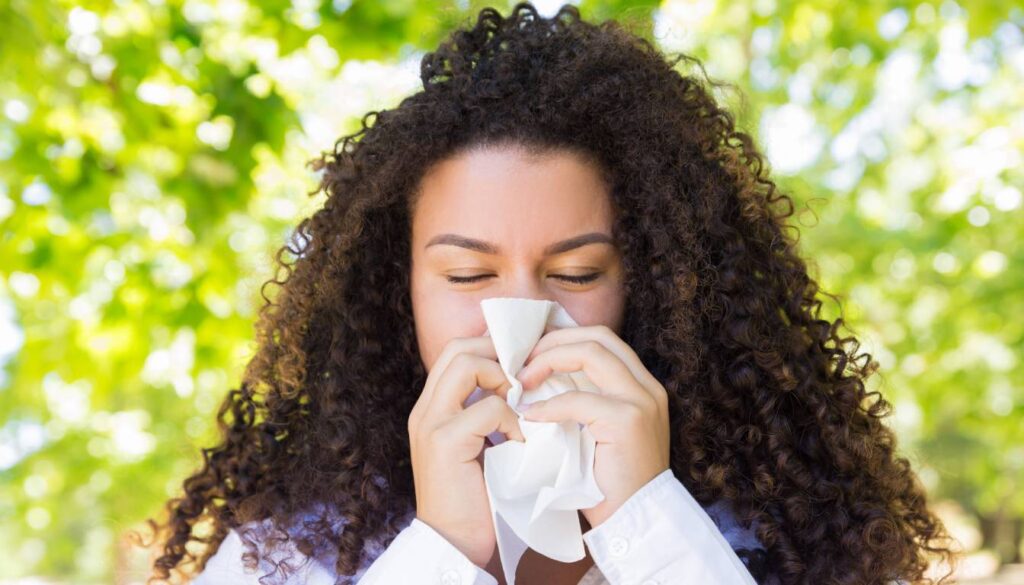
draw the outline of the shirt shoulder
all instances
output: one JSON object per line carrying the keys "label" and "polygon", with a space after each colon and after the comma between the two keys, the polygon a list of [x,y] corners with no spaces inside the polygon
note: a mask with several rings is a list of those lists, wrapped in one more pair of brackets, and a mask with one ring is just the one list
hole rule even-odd
{"label": "shirt shoulder", "polygon": [[242,585],[258,585],[261,578],[272,575],[283,570],[289,576],[285,582],[288,585],[307,583],[311,585],[333,585],[335,579],[329,565],[322,559],[305,555],[290,541],[283,541],[268,552],[264,542],[256,539],[256,545],[259,556],[257,566],[252,569],[244,556],[250,551],[243,541],[242,534],[252,527],[256,529],[253,533],[257,535],[265,535],[273,529],[268,521],[257,523],[248,523],[242,527],[231,529],[220,544],[215,554],[209,558],[203,571],[192,581],[193,585],[221,585],[227,583]]}
{"label": "shirt shoulder", "polygon": [[[319,522],[326,517],[336,530],[341,530],[347,523],[344,519],[332,514],[323,505],[317,505],[286,528],[288,539],[276,529],[270,519],[247,523],[240,527],[231,529],[205,567],[192,583],[196,585],[220,585],[227,583],[242,585],[260,585],[260,579],[273,574],[283,567],[288,576],[285,585],[333,585],[338,577],[334,569],[337,558],[337,551],[326,547],[308,556],[297,548],[294,539],[305,534],[312,522]],[[380,538],[365,541],[362,564],[352,576],[357,581],[362,577],[373,562],[386,548]],[[242,537],[245,532],[255,542],[259,558],[257,567],[253,569],[248,568],[244,557],[249,551]],[[412,514],[406,513],[398,524],[406,526],[411,519]]]}

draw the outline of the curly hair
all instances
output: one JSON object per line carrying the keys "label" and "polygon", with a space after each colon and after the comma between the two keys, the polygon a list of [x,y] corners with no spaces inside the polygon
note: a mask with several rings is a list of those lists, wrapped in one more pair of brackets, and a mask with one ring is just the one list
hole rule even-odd
{"label": "curly hair", "polygon": [[[253,522],[272,527],[277,537],[256,539],[244,529],[249,561],[257,556],[254,539],[265,544],[293,539],[301,552],[334,551],[336,574],[351,577],[364,559],[364,547],[376,538],[387,545],[400,530],[395,513],[415,505],[406,420],[428,375],[418,353],[409,293],[411,212],[420,179],[431,165],[471,148],[513,144],[540,154],[558,149],[584,153],[602,166],[617,212],[613,231],[624,257],[627,306],[621,335],[670,393],[671,470],[702,505],[724,498],[744,528],[754,522],[768,555],[757,562],[784,584],[871,584],[897,580],[933,583],[925,569],[939,555],[952,567],[956,559],[941,521],[928,509],[925,490],[907,459],[896,455],[896,435],[882,423],[891,406],[879,392],[866,392],[865,381],[879,366],[851,335],[841,336],[842,319],[821,318],[823,292],[809,274],[786,219],[794,214],[794,202],[767,177],[765,160],[748,134],[736,129],[734,115],[717,105],[712,89],[727,84],[710,79],[698,59],[681,53],[667,55],[617,21],[585,22],[571,4],[545,19],[528,3],[518,3],[507,18],[491,7],[479,12],[475,25],[457,29],[421,61],[422,89],[389,110],[368,112],[360,128],[308,163],[321,174],[325,205],[299,223],[293,238],[274,256],[277,276],[262,284],[263,305],[256,324],[257,352],[218,410],[219,445],[202,449],[202,466],[183,482],[183,495],[166,502],[167,523],[149,522],[163,544],[150,581],[204,567],[228,532]],[[297,537],[288,528],[313,508],[321,510]]]}

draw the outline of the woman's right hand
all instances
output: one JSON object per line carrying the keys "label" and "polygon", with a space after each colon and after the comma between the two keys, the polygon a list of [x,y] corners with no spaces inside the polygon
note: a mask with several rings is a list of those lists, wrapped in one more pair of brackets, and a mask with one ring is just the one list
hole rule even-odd
{"label": "woman's right hand", "polygon": [[[433,528],[461,551],[477,566],[485,567],[495,551],[496,539],[480,460],[486,435],[498,430],[511,440],[525,441],[519,426],[517,413],[507,405],[505,398],[511,386],[499,364],[491,337],[453,338],[449,341],[429,372],[424,388],[408,419],[411,458],[416,498],[416,517]],[[463,409],[463,404],[477,387],[495,392]]]}

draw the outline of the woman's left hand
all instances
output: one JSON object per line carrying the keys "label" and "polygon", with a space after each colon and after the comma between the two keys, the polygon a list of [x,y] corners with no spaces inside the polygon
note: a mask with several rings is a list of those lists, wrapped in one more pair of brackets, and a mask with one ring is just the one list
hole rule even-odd
{"label": "woman's left hand", "polygon": [[592,528],[603,522],[644,485],[670,466],[667,391],[645,367],[634,351],[606,325],[565,328],[551,331],[539,340],[517,377],[528,390],[555,373],[582,371],[599,388],[601,392],[571,391],[532,404],[524,413],[525,419],[537,421],[555,421],[572,420],[587,425],[596,442],[594,477],[606,498],[597,505],[582,512]]}

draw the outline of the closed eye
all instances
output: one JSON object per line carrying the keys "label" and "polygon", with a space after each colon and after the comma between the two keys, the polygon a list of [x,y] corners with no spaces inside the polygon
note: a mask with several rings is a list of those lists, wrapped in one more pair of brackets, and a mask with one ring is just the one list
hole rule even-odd
{"label": "closed eye", "polygon": [[[601,273],[590,273],[592,274],[573,276],[575,275],[552,275],[552,277],[576,284],[584,284],[594,281]],[[477,275],[468,277],[446,276],[449,282],[460,284],[465,284],[475,282],[494,275]]]}

